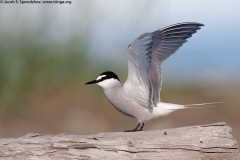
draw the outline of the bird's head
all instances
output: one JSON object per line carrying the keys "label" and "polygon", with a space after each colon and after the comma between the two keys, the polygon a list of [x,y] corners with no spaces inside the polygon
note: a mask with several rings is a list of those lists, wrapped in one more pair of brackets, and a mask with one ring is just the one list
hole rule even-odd
{"label": "bird's head", "polygon": [[117,75],[114,73],[110,71],[107,71],[102,73],[96,78],[98,79],[90,81],[84,84],[87,84],[85,85],[90,84],[96,84],[100,86],[104,89],[110,88],[115,86],[119,86],[121,84],[119,79]]}

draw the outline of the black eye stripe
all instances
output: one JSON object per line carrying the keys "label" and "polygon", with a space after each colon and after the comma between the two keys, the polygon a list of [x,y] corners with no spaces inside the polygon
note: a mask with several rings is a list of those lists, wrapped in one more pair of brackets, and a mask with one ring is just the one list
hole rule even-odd
{"label": "black eye stripe", "polygon": [[98,80],[96,81],[99,82],[104,81],[104,80],[113,78],[114,79],[118,79],[116,80],[120,81],[117,75],[114,73],[110,71],[105,71],[107,72],[103,72],[100,76],[104,76],[102,77]]}

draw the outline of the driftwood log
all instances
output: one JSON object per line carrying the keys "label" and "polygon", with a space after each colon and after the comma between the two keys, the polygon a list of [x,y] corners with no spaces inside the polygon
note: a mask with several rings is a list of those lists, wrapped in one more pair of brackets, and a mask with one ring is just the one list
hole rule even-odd
{"label": "driftwood log", "polygon": [[150,159],[173,160],[173,159],[180,160],[240,160],[239,149],[237,143],[233,137],[231,128],[225,123],[217,123],[198,126],[193,126],[170,129],[164,129],[151,131],[133,132],[134,133],[126,132],[104,133],[85,135],[70,135],[66,134],[50,135],[28,134],[22,137],[16,138],[10,138],[0,139],[0,159],[3,160],[50,160],[55,160],[102,159],[106,160],[111,159]]}

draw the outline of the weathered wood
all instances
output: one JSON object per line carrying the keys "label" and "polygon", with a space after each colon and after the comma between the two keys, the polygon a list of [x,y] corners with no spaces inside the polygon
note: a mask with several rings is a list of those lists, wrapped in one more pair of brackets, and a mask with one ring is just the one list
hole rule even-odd
{"label": "weathered wood", "polygon": [[84,159],[143,159],[184,160],[240,160],[239,148],[231,133],[232,131],[230,127],[225,123],[217,123],[206,125],[185,127],[172,129],[165,129],[150,131],[135,132],[133,133],[126,132],[104,133],[85,135],[69,135],[65,134],[53,135],[28,134],[22,137],[16,138],[12,138],[0,139],[0,160],[10,160],[15,159],[19,160],[24,159],[28,159],[35,160],[39,159],[50,160],[50,159],[57,160]]}

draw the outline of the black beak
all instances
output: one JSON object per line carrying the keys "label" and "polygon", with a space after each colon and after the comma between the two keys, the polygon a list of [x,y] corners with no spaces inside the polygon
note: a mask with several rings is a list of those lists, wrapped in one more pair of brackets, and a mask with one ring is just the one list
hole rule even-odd
{"label": "black beak", "polygon": [[96,80],[92,80],[94,81],[90,81],[86,83],[85,84],[85,85],[90,84],[94,84],[99,82]]}

